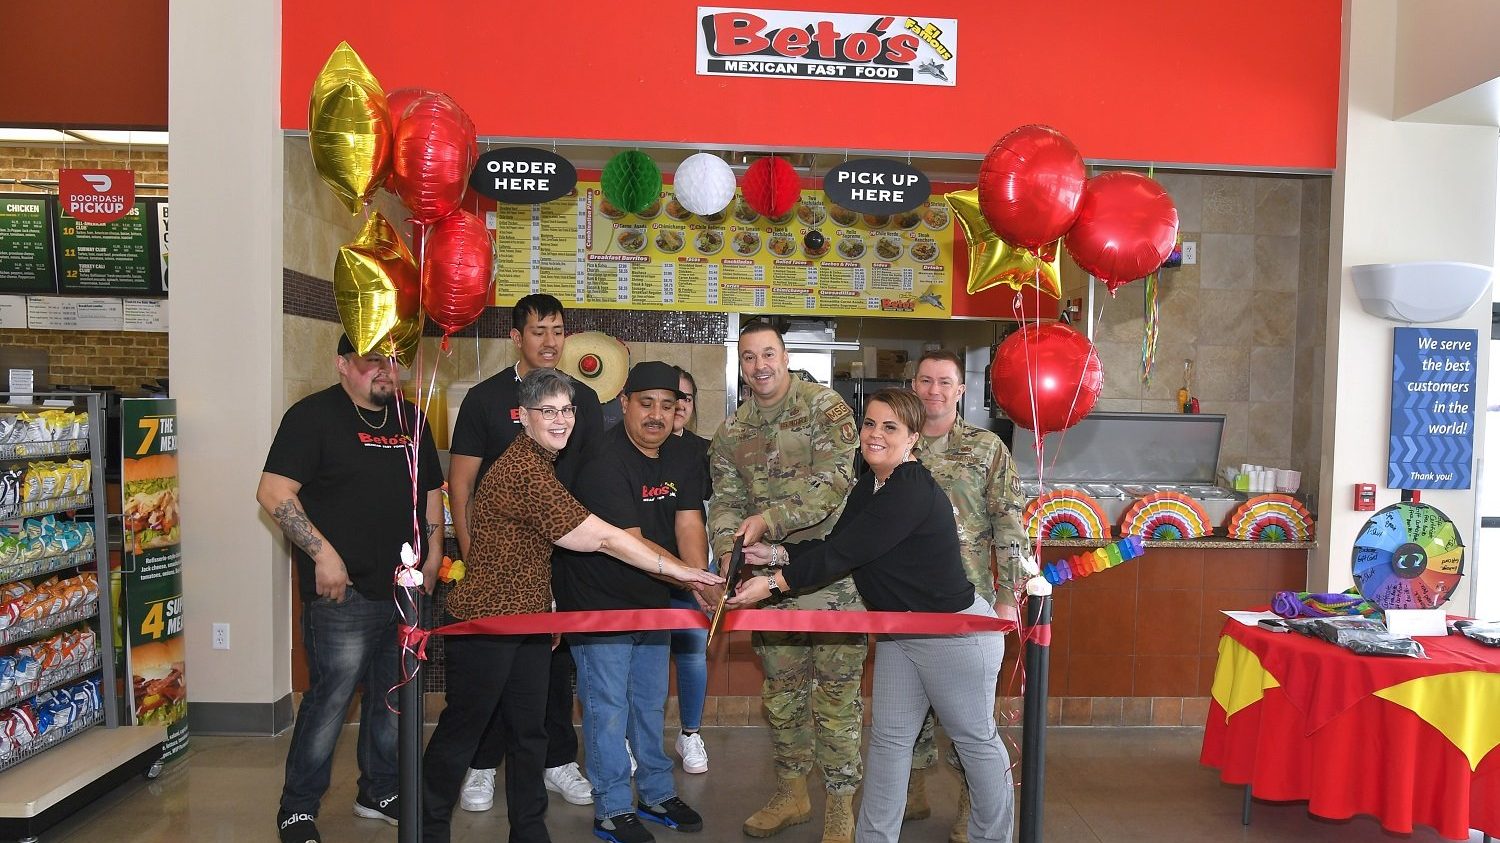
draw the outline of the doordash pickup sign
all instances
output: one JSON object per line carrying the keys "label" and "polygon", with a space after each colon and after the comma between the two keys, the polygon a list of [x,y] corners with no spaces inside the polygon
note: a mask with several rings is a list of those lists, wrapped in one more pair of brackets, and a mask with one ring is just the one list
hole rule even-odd
{"label": "doordash pickup sign", "polygon": [[931,193],[930,181],[921,171],[907,164],[887,159],[868,158],[846,161],[831,169],[824,178],[824,191],[832,203],[859,213],[881,215],[894,215],[925,205]]}
{"label": "doordash pickup sign", "polygon": [[133,171],[126,169],[59,169],[59,199],[63,213],[77,220],[92,223],[107,223],[123,218],[135,205],[135,184]]}
{"label": "doordash pickup sign", "polygon": [[489,151],[480,156],[470,176],[470,186],[483,195],[507,204],[542,204],[565,196],[573,191],[577,183],[577,173],[570,161],[553,152],[533,147],[511,147]]}
{"label": "doordash pickup sign", "polygon": [[705,75],[751,76],[955,86],[957,79],[957,19],[916,16],[749,9],[738,7],[698,7],[697,74]]}

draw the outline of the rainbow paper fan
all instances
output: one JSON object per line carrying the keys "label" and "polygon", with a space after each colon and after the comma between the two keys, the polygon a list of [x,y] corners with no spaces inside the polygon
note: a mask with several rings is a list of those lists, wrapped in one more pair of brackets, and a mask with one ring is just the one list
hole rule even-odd
{"label": "rainbow paper fan", "polygon": [[1197,501],[1179,492],[1159,491],[1141,497],[1126,510],[1122,516],[1121,531],[1123,535],[1136,535],[1148,540],[1165,541],[1199,538],[1209,535],[1212,529],[1206,512]]}
{"label": "rainbow paper fan", "polygon": [[1029,535],[1049,540],[1062,539],[1108,539],[1111,534],[1110,527],[1100,504],[1088,493],[1074,489],[1059,489],[1042,495],[1027,505],[1023,519]]}
{"label": "rainbow paper fan", "polygon": [[1237,539],[1258,542],[1310,541],[1314,534],[1314,522],[1309,512],[1301,503],[1291,496],[1282,494],[1267,494],[1254,497],[1237,508],[1229,520],[1227,531],[1230,536]]}

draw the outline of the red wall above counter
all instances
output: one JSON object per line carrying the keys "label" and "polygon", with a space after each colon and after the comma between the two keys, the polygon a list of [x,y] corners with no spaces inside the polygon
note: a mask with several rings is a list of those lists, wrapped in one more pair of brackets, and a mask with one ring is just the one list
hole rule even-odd
{"label": "red wall above counter", "polygon": [[[694,75],[696,2],[666,0],[651,6],[607,0],[577,0],[563,13],[552,3],[517,3],[488,7],[457,0],[432,0],[416,5],[388,0],[283,2],[282,126],[305,130],[311,81],[339,41],[349,40],[385,88],[422,87],[450,93],[473,117],[482,136],[617,140],[681,145],[980,153],[1015,126],[1043,121],[1070,135],[1087,159],[1324,170],[1335,167],[1342,5],[1334,0],[1265,0],[1257,4],[1077,1],[1070,2],[941,3],[913,0],[895,12],[953,17],[958,20],[958,84],[954,87]],[[889,6],[862,0],[784,1],[750,6],[858,13],[889,13]]]}

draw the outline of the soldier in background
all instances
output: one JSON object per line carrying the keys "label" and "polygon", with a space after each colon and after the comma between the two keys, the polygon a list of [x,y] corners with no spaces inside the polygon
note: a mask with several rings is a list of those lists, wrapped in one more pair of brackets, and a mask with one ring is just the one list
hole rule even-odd
{"label": "soldier in background", "polygon": [[[736,535],[748,546],[757,542],[790,543],[825,537],[837,520],[853,480],[853,455],[859,440],[851,409],[833,389],[791,378],[786,348],[775,326],[754,320],[741,329],[738,346],[741,373],[753,394],[721,428],[710,446],[710,471],[714,495],[709,508],[709,529],[716,557],[728,560]],[[778,788],[767,805],[744,822],[744,834],[765,838],[811,818],[806,779],[816,758],[827,792],[823,842],[850,843],[853,833],[852,799],[861,779],[860,743],[863,708],[860,690],[868,638],[860,634],[754,633],[753,644],[764,671],[763,697],[771,727]],[[849,577],[818,590],[773,601],[775,608],[860,610],[864,607]]]}
{"label": "soldier in background", "polygon": [[[1021,520],[1023,500],[1019,476],[1006,446],[995,433],[966,423],[958,412],[965,391],[963,363],[952,351],[934,350],[921,355],[912,387],[922,401],[926,418],[916,455],[953,502],[965,572],[979,595],[995,607],[998,617],[1016,617],[1014,587],[1022,578],[1020,560],[1029,540]],[[931,814],[925,787],[926,770],[936,762],[935,718],[930,710],[915,746],[905,819],[923,819]],[[970,796],[966,779],[962,784],[958,818],[949,836],[950,843],[967,843]],[[963,774],[956,757],[950,753],[948,760]]]}

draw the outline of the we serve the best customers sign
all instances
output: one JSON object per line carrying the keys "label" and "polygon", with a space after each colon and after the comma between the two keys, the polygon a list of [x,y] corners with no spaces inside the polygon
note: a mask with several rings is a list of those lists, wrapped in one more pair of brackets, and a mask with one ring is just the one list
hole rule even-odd
{"label": "we serve the best customers sign", "polygon": [[1471,487],[1478,350],[1478,332],[1468,329],[1395,328],[1390,426],[1388,487],[1395,489],[1467,489]]}

